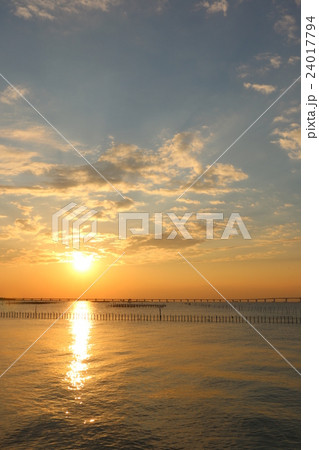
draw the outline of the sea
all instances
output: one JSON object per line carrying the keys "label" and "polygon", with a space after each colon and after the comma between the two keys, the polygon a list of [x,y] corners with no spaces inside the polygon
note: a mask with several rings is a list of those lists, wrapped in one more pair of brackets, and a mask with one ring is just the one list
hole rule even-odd
{"label": "sea", "polygon": [[[88,301],[47,303],[31,303],[4,300],[0,304],[0,385],[1,398],[0,419],[0,449],[288,449],[300,449],[300,331],[299,320],[287,322],[272,319],[281,317],[300,318],[300,303],[239,303],[233,306],[246,317],[265,317],[253,323],[255,329],[245,322],[227,321],[208,321],[208,317],[236,317],[236,313],[228,304],[209,302],[168,302],[160,306],[163,319],[143,320],[143,315],[159,315],[159,309],[146,302],[137,306]],[[41,318],[41,312],[50,317],[67,309],[70,314],[68,319]],[[272,345],[292,364],[293,368],[270,346]],[[126,315],[126,320],[116,320],[121,318],[121,313]]]}

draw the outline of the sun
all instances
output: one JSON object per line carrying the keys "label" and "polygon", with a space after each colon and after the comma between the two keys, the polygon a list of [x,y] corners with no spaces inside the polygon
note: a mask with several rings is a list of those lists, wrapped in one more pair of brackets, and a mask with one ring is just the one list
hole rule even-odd
{"label": "sun", "polygon": [[93,255],[87,255],[80,252],[73,252],[73,265],[75,269],[75,270],[83,272],[89,270],[93,259]]}

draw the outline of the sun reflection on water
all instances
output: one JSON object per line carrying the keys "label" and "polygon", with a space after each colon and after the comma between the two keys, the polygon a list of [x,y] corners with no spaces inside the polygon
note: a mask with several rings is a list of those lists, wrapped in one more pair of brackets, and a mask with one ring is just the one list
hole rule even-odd
{"label": "sun reflection on water", "polygon": [[86,302],[77,302],[72,312],[74,315],[74,319],[72,319],[72,324],[71,331],[73,339],[70,348],[73,358],[69,367],[69,370],[66,375],[66,379],[69,385],[68,388],[72,390],[79,390],[83,388],[86,380],[90,378],[87,374],[89,353],[89,346],[90,330],[91,326],[90,321],[86,318],[90,312],[90,305]]}

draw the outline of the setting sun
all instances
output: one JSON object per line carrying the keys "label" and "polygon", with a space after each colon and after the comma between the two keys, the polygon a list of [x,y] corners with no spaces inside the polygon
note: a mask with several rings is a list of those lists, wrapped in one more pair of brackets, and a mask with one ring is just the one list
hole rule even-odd
{"label": "setting sun", "polygon": [[90,269],[93,258],[93,255],[87,255],[80,252],[73,252],[73,265],[76,270],[81,272],[86,271]]}

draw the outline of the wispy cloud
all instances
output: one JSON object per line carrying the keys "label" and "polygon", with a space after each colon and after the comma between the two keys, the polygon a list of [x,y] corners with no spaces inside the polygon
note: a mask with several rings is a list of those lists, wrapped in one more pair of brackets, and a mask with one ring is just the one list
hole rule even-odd
{"label": "wispy cloud", "polygon": [[[113,141],[110,147],[103,151],[94,163],[96,168],[115,185],[128,194],[134,192],[149,196],[167,197],[175,195],[182,184],[186,184],[195,176],[203,172],[202,154],[206,146],[214,139],[214,135],[206,130],[191,130],[177,133],[170,138],[164,138],[160,144],[154,148],[146,149],[130,143],[117,143]],[[4,128],[0,130],[4,143],[1,147],[4,156],[3,165],[3,173],[7,181],[0,186],[0,194],[5,195],[30,195],[34,197],[56,196],[60,197],[67,194],[75,196],[79,195],[85,186],[97,193],[104,192],[106,188],[103,180],[97,176],[90,166],[81,164],[74,165],[62,164],[55,162],[47,163],[43,160],[42,149],[47,147],[59,150],[59,144],[52,135],[50,130],[45,127],[30,126],[26,128]],[[221,189],[232,189],[231,184],[247,179],[247,175],[233,165],[227,164],[217,164],[196,188],[196,192],[203,192],[214,195]]]}
{"label": "wispy cloud", "polygon": [[300,159],[301,155],[301,145],[300,141],[301,137],[301,132],[300,125],[294,123],[288,128],[282,129],[276,128],[272,134],[277,137],[272,143],[278,144],[281,148],[287,152],[290,159]]}
{"label": "wispy cloud", "polygon": [[35,18],[45,20],[53,20],[60,16],[67,14],[78,14],[89,10],[107,12],[111,6],[119,4],[122,0],[13,0],[14,10],[14,14],[19,17],[28,20]]}
{"label": "wispy cloud", "polygon": [[263,69],[266,70],[270,68],[279,69],[282,64],[282,59],[280,55],[276,54],[272,54],[268,52],[264,52],[266,53],[261,53],[255,56],[255,57],[257,61],[261,61],[266,63],[266,67]]}
{"label": "wispy cloud", "polygon": [[[38,20],[53,21],[63,18],[70,15],[79,17],[89,12],[107,13],[114,7],[122,5],[126,5],[129,6],[131,2],[128,0],[11,0],[13,7],[13,12],[16,16],[25,20],[40,19]],[[169,0],[153,0],[147,7],[151,9],[156,13],[162,13],[165,9]],[[143,6],[145,9],[145,4]]]}
{"label": "wispy cloud", "polygon": [[217,0],[212,2],[206,1],[202,1],[198,6],[205,9],[208,14],[214,14],[222,12],[226,17],[227,13],[227,12],[229,5],[227,0]]}
{"label": "wispy cloud", "polygon": [[[20,128],[12,127],[0,128],[0,138],[15,144],[19,144],[24,146],[29,144],[33,146],[41,146],[42,149],[49,146],[61,151],[69,152],[71,151],[70,147],[63,142],[51,129],[46,126],[40,125],[36,125],[32,123]],[[79,147],[80,143],[73,143]]]}
{"label": "wispy cloud", "polygon": [[252,89],[265,95],[269,95],[270,94],[276,90],[276,87],[272,85],[266,84],[260,84],[254,83],[246,82],[243,84],[246,89]]}
{"label": "wispy cloud", "polygon": [[[300,111],[300,106],[293,106],[289,108],[286,108],[282,114],[278,116],[277,116],[273,119],[273,123],[284,122],[291,122],[291,116],[294,115],[298,115]],[[296,120],[299,120],[297,117]]]}
{"label": "wispy cloud", "polygon": [[195,191],[203,193],[211,193],[215,190],[217,190],[220,188],[224,188],[230,185],[247,179],[248,175],[240,169],[235,167],[231,164],[225,164],[217,163],[212,167],[210,171],[206,173],[204,179],[199,180],[193,187]]}
{"label": "wispy cloud", "polygon": [[279,69],[287,69],[288,67],[297,63],[300,61],[300,57],[296,56],[284,57],[276,53],[267,52],[263,52],[254,56],[254,58],[249,61],[245,63],[240,64],[237,68],[238,78],[244,79],[250,77],[263,77],[271,72],[275,71]]}
{"label": "wispy cloud", "polygon": [[[11,105],[18,101],[21,98],[17,91],[16,91],[10,86],[9,85],[6,89],[1,92],[0,93],[0,102],[4,104]],[[17,85],[16,87],[18,91],[20,91],[22,95],[27,95],[30,91],[25,87]]]}
{"label": "wispy cloud", "polygon": [[0,144],[1,162],[0,170],[0,174],[11,178],[19,174],[28,172],[37,175],[43,173],[49,169],[53,165],[37,160],[39,156],[36,152],[22,150],[16,147],[11,147],[5,146]]}
{"label": "wispy cloud", "polygon": [[300,62],[300,56],[292,56],[288,58],[288,63],[289,65],[293,65]]}
{"label": "wispy cloud", "polygon": [[274,28],[275,32],[284,36],[284,38],[288,41],[298,41],[299,39],[297,36],[298,27],[296,23],[296,19],[291,15],[287,14],[285,14],[275,23]]}

